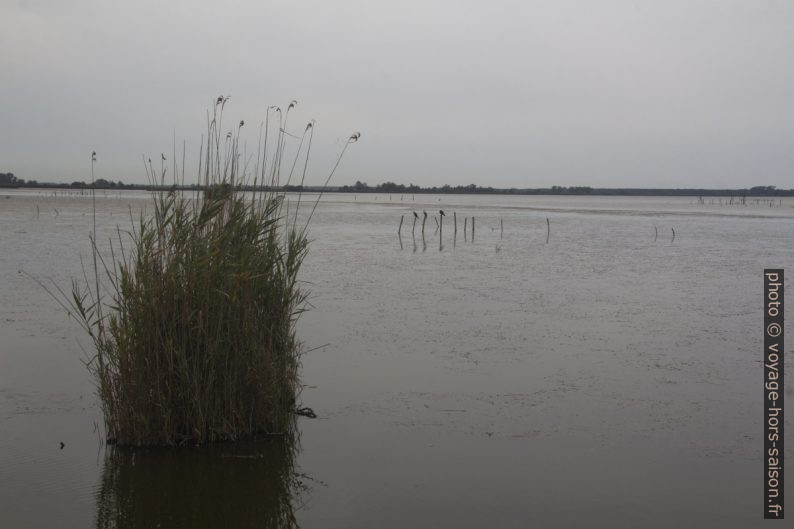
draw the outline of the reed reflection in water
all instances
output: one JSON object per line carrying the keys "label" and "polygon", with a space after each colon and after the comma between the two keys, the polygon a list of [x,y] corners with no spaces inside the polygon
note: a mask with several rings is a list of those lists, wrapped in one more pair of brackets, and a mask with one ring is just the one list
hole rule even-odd
{"label": "reed reflection in water", "polygon": [[301,494],[306,491],[305,477],[295,473],[294,462],[299,445],[293,435],[255,441],[185,449],[129,449],[108,447],[105,458],[101,484],[97,493],[97,527],[101,529],[139,529],[157,527],[182,528],[288,528],[297,527],[294,511],[295,505],[299,505]]}

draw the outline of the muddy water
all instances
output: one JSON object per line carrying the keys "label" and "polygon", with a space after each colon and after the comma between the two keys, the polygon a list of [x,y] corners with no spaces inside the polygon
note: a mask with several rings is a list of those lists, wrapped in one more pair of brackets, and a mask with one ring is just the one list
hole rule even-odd
{"label": "muddy water", "polygon": [[[304,400],[320,417],[300,420],[300,439],[290,446],[266,441],[253,446],[213,447],[191,452],[157,451],[133,454],[105,449],[101,443],[101,416],[84,365],[89,344],[48,295],[19,269],[65,288],[80,274],[80,256],[87,256],[91,214],[87,197],[2,191],[0,205],[0,527],[278,527],[296,521],[303,527],[704,527],[756,527],[761,525],[761,272],[764,267],[794,268],[794,202],[784,200],[782,207],[701,205],[689,198],[328,195],[324,198],[312,228],[313,245],[302,275],[312,293],[313,308],[298,326],[307,350],[303,364]],[[142,193],[114,193],[98,198],[98,228],[105,236],[148,202]],[[432,218],[412,235],[412,210],[434,214],[442,207],[446,212],[441,239]],[[396,234],[400,216],[406,214],[401,240]],[[476,218],[474,242],[471,238],[471,215]],[[455,236],[451,212],[459,214]]]}

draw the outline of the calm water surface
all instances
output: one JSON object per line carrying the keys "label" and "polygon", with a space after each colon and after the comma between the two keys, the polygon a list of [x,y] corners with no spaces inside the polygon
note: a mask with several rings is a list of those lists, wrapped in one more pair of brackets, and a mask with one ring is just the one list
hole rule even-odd
{"label": "calm water surface", "polygon": [[[80,257],[87,257],[92,205],[87,197],[4,190],[0,200],[0,527],[285,527],[295,522],[309,528],[431,527],[646,528],[690,527],[749,528],[762,526],[761,288],[763,267],[794,269],[794,204],[700,205],[690,198],[555,197],[327,195],[316,213],[311,235],[314,240],[303,272],[313,308],[298,324],[305,346],[302,401],[320,417],[299,420],[300,437],[291,443],[273,441],[185,450],[122,451],[103,447],[100,410],[84,365],[90,343],[52,299],[20,270],[67,289],[72,277],[81,277]],[[105,237],[148,204],[146,194],[126,192],[99,196],[97,221]],[[435,215],[440,207],[447,211],[441,239],[432,218],[412,235],[413,209]],[[406,216],[401,239],[396,236],[401,214]],[[476,217],[475,237],[471,241],[471,215]],[[450,217],[458,215],[457,237]]]}

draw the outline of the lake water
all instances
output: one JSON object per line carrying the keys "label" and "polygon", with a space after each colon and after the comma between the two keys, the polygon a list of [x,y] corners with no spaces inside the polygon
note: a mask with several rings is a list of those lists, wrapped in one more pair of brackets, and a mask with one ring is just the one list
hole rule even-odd
{"label": "lake water", "polygon": [[[100,409],[84,364],[91,343],[46,292],[19,270],[68,290],[71,278],[81,278],[80,257],[88,257],[92,202],[87,196],[0,190],[0,527],[281,527],[296,522],[306,528],[502,527],[585,528],[760,527],[762,523],[762,272],[765,267],[794,270],[794,199],[740,206],[683,197],[609,197],[326,195],[314,218],[311,251],[302,271],[314,306],[298,323],[304,347],[302,400],[319,418],[299,418],[300,439],[290,446],[272,442],[181,450],[119,451],[103,446]],[[129,214],[149,204],[146,193],[114,192],[97,197],[97,220],[101,237],[129,224]],[[429,212],[423,242],[419,224],[412,235],[413,210]],[[441,207],[447,212],[440,239],[433,217]],[[401,239],[396,235],[401,214],[405,216]],[[458,232],[454,235],[452,213],[457,213]],[[789,381],[785,391],[791,401],[794,387]],[[471,237],[471,216],[476,218],[474,241]],[[794,506],[791,486],[786,501]]]}

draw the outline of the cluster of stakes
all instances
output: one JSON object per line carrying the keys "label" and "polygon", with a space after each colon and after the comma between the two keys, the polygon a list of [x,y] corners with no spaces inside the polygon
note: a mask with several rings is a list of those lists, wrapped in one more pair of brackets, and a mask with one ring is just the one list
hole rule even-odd
{"label": "cluster of stakes", "polygon": [[[434,234],[439,233],[439,250],[443,251],[443,220],[447,215],[443,210],[439,210],[438,216],[432,216],[436,226]],[[420,230],[423,247],[423,251],[426,250],[425,229],[428,213],[422,209],[421,226]],[[416,227],[420,217],[416,211],[413,211],[412,237],[414,244],[414,251],[416,251]],[[457,221],[457,215],[453,211],[453,249],[456,245],[458,228]],[[401,215],[397,233],[401,250],[403,247],[401,232],[405,215]],[[469,241],[468,228],[468,217],[464,217],[463,229],[464,237],[464,241]],[[475,217],[471,216],[471,242],[474,242],[475,232]],[[550,239],[550,223],[549,218],[546,218],[547,233],[545,242],[548,244]],[[504,223],[502,218],[499,220],[500,240],[503,240],[504,230]],[[657,226],[654,226],[654,243],[658,240],[659,232]],[[671,242],[675,242],[676,234],[675,229],[671,227]],[[501,248],[497,245],[496,249],[497,253]]]}
{"label": "cluster of stakes", "polygon": [[[435,233],[439,233],[439,250],[443,251],[443,220],[447,216],[444,210],[439,210],[438,216],[432,216],[436,226]],[[425,229],[428,216],[427,212],[423,209],[421,220],[421,227],[420,231],[423,247],[423,251],[426,250]],[[416,251],[416,227],[420,217],[416,211],[413,211],[412,237],[414,244],[414,251]],[[453,249],[456,245],[458,228],[456,212],[453,212]],[[463,228],[464,238],[465,242],[469,240],[469,234],[468,217],[464,217]],[[401,235],[401,231],[404,221],[404,216],[402,214],[398,228],[398,237],[401,249],[403,248]],[[474,241],[476,225],[474,215],[471,218],[471,241]],[[500,219],[500,241],[503,237],[504,229],[503,219]],[[550,232],[550,225],[547,217],[547,236],[546,241],[548,244]],[[499,251],[501,247],[497,246],[495,250]]]}

